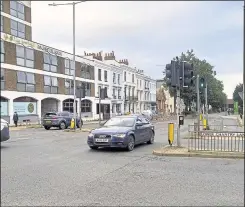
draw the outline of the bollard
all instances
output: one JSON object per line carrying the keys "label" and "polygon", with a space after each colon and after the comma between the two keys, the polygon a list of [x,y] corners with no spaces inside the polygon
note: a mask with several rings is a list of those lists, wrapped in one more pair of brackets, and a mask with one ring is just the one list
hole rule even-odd
{"label": "bollard", "polygon": [[168,141],[170,146],[172,146],[174,139],[174,123],[169,123],[168,126]]}
{"label": "bollard", "polygon": [[73,117],[71,120],[70,130],[71,129],[75,129],[75,121]]}
{"label": "bollard", "polygon": [[200,115],[200,121],[204,120],[203,119],[203,115],[201,113]]}
{"label": "bollard", "polygon": [[207,120],[205,119],[201,120],[203,121],[203,130],[206,130],[207,128]]}

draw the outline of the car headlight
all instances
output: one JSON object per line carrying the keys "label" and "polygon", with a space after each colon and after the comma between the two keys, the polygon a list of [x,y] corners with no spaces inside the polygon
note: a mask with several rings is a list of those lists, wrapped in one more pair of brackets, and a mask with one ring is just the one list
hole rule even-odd
{"label": "car headlight", "polygon": [[125,134],[117,134],[113,135],[114,137],[123,138],[127,135]]}
{"label": "car headlight", "polygon": [[1,131],[4,127],[8,127],[8,125],[9,127],[8,122],[1,122]]}
{"label": "car headlight", "polygon": [[88,136],[88,137],[93,138],[94,136],[91,132]]}

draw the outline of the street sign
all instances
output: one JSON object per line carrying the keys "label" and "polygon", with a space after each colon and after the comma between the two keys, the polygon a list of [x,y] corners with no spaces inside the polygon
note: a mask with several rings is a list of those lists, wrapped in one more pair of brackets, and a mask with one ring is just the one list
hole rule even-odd
{"label": "street sign", "polygon": [[242,100],[243,100],[243,92],[238,92],[239,95]]}

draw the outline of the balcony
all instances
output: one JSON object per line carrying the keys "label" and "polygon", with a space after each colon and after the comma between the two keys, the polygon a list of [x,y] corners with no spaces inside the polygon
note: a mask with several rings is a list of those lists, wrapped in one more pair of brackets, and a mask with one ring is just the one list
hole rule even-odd
{"label": "balcony", "polygon": [[127,96],[125,100],[132,101],[130,102],[134,101],[138,101],[138,97],[136,96]]}

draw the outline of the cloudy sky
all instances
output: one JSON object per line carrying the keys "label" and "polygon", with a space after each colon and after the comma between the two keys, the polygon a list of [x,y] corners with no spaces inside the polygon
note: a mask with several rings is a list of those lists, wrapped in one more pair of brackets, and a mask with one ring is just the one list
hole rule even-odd
{"label": "cloudy sky", "polygon": [[[205,59],[215,66],[218,78],[224,82],[225,87],[225,91],[230,99],[237,83],[243,82],[243,2],[230,1],[202,2],[188,2],[182,1],[178,2],[156,1],[120,1],[102,2],[104,1],[92,2],[89,1],[76,5],[76,46],[77,54],[83,55],[83,51],[94,52],[102,51],[107,52],[115,51],[116,59],[123,59],[127,58],[132,66],[143,70],[154,78],[161,78],[164,67],[156,65],[166,65],[174,57],[189,49],[193,49],[199,59]],[[48,2],[42,1],[32,1],[32,10],[33,40],[65,51],[72,52],[72,6],[66,6],[52,7],[48,6]],[[63,3],[65,2],[54,1],[57,3]]]}

